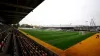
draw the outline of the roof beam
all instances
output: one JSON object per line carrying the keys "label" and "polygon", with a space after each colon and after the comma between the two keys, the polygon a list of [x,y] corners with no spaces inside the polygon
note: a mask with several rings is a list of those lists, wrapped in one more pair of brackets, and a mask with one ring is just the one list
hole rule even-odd
{"label": "roof beam", "polygon": [[24,17],[26,16],[18,15],[8,15],[6,16],[13,17]]}
{"label": "roof beam", "polygon": [[27,14],[29,13],[22,12],[10,11],[4,10],[0,10],[0,12],[5,12],[10,13],[21,14]]}
{"label": "roof beam", "polygon": [[31,10],[35,8],[25,6],[13,4],[6,3],[0,2],[0,4],[8,6],[20,8],[25,9],[31,9]]}
{"label": "roof beam", "polygon": [[10,19],[15,18],[24,18],[22,17],[6,17]]}

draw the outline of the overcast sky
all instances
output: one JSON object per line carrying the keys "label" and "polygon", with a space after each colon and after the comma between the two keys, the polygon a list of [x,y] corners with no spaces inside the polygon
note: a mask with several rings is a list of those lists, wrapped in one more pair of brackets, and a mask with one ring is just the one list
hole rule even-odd
{"label": "overcast sky", "polygon": [[[64,25],[70,25],[71,22],[73,26],[74,25],[89,25],[92,18],[93,18],[95,23],[97,24],[95,25],[100,25],[100,0],[45,0],[44,2],[40,4],[37,8],[32,11],[34,12],[30,12],[24,19],[20,21],[20,24],[28,24],[32,25],[30,24],[35,25],[61,25],[59,24]],[[88,21],[87,23],[85,22]]]}

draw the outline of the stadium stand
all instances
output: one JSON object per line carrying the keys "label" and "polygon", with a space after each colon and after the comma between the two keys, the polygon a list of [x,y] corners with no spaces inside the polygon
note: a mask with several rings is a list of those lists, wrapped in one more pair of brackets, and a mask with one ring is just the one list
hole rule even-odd
{"label": "stadium stand", "polygon": [[9,27],[11,26],[5,25],[0,25],[0,33],[1,31],[0,36],[0,56],[4,56],[6,53],[6,56],[9,56],[7,54],[14,56],[58,56],[56,54],[45,48],[39,44],[37,43],[33,40],[27,37],[14,28]]}
{"label": "stadium stand", "polygon": [[47,49],[40,44],[39,44],[33,40],[29,38],[17,30],[18,27],[17,26],[15,27],[14,25],[18,24],[19,21],[23,19],[26,15],[34,9],[41,3],[44,1],[42,0],[8,0],[10,1],[6,0],[0,0],[0,56],[59,56],[57,55],[51,51]]}
{"label": "stadium stand", "polygon": [[[11,28],[8,25],[3,25],[4,24],[0,25],[0,52],[3,52],[3,53],[10,53],[8,51],[9,48],[10,48],[10,44],[9,44],[11,41],[10,41],[11,40],[11,35],[13,35],[11,34]],[[2,55],[0,55],[0,56],[2,56]],[[1,54],[1,53],[0,53]]]}
{"label": "stadium stand", "polygon": [[9,0],[11,1],[5,0],[0,0],[0,8],[1,6],[0,11],[0,56],[58,56],[58,55],[49,50],[40,44],[39,44],[33,40],[29,38],[22,33],[17,30],[18,27],[15,25],[21,20],[30,12],[34,9],[41,3],[44,1],[42,0]]}
{"label": "stadium stand", "polygon": [[18,40],[17,44],[20,49],[19,53],[20,51],[20,55],[25,56],[33,56],[31,55],[36,56],[59,56],[57,55],[44,47],[37,43],[33,40],[32,40],[29,38],[28,38],[19,32],[19,34],[17,30],[16,30],[17,33],[15,33],[16,37],[17,42]]}

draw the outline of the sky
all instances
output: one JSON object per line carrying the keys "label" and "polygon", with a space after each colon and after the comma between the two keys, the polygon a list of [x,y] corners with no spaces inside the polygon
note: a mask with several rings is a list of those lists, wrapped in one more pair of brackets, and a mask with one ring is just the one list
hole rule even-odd
{"label": "sky", "polygon": [[93,19],[96,25],[100,25],[100,0],[46,0],[43,2],[32,11],[34,12],[30,12],[27,16],[24,17],[26,18],[24,18],[18,23],[22,24],[37,25],[71,25],[69,24],[74,25],[90,25],[91,19]]}

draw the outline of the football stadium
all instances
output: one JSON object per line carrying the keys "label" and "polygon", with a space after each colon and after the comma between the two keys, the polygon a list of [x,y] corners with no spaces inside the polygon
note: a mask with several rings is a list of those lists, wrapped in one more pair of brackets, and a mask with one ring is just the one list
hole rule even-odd
{"label": "football stadium", "polygon": [[[0,0],[0,56],[100,56],[100,29],[99,10],[97,10],[100,6],[98,7],[97,5],[99,4],[97,0],[89,1],[85,0],[80,1],[76,0],[66,1],[54,0],[47,0],[45,1],[43,0],[6,0]],[[43,5],[48,6],[46,7],[39,7]],[[63,13],[67,13],[68,11],[68,15]],[[52,7],[56,5],[57,5],[56,7]],[[85,10],[86,10],[84,13],[82,12]],[[93,18],[88,18],[91,16]],[[67,19],[64,17],[68,17],[68,19]],[[50,8],[54,8],[55,9],[50,9]],[[50,2],[50,4],[46,2]],[[66,9],[65,7],[69,7]],[[49,13],[54,12],[51,14]],[[63,3],[63,6],[60,6],[62,5]],[[40,11],[37,10],[40,9]],[[98,12],[97,13],[97,14],[94,13]],[[81,12],[83,14],[80,14]],[[66,6],[64,5],[66,4]],[[77,14],[78,12],[79,14]],[[37,14],[37,18],[36,16]],[[82,19],[81,17],[82,15]],[[79,9],[80,8],[82,9]],[[47,10],[48,9],[50,10]],[[89,13],[91,14],[88,14]],[[44,18],[46,19],[43,19]]]}
{"label": "football stadium", "polygon": [[87,32],[85,33],[87,34],[83,35],[78,32],[71,31],[73,32],[67,31],[69,32],[63,31],[55,31],[45,30],[41,30],[27,29],[23,29],[21,30],[41,40],[54,46],[63,50],[64,50],[69,47],[79,42],[80,42],[85,39],[93,35],[94,34],[96,33]]}

